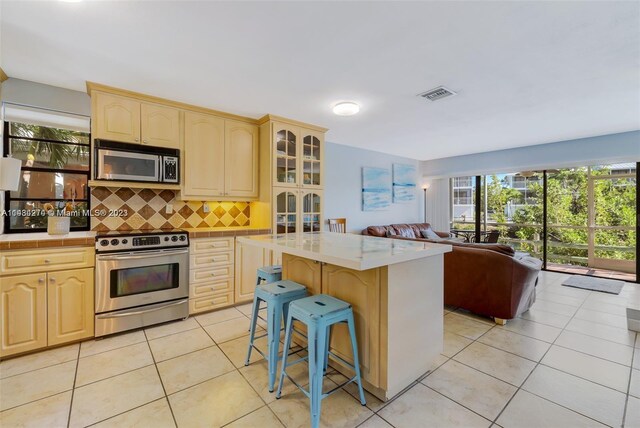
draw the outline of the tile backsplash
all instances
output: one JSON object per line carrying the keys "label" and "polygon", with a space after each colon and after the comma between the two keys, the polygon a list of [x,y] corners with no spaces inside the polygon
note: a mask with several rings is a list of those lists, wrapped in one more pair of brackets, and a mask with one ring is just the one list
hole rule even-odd
{"label": "tile backsplash", "polygon": [[[176,198],[176,191],[165,190],[95,187],[91,189],[91,210],[93,214],[91,221],[91,229],[95,231],[146,229],[233,227],[250,225],[250,202],[223,202],[181,201]],[[173,214],[166,213],[166,205],[173,205]],[[210,209],[209,213],[204,213],[204,204],[208,204]]]}

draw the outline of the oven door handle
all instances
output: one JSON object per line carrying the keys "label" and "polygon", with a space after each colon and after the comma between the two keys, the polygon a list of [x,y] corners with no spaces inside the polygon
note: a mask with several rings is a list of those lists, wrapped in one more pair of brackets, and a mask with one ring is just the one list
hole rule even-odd
{"label": "oven door handle", "polygon": [[139,315],[156,311],[164,309],[169,307],[181,305],[189,301],[188,299],[184,299],[179,301],[173,302],[169,304],[164,305],[160,305],[149,309],[138,310],[134,311],[121,312],[114,314],[106,314],[96,315],[96,318],[101,319],[117,318],[130,316]]}
{"label": "oven door handle", "polygon": [[110,261],[114,260],[118,261],[123,260],[136,260],[157,257],[163,257],[168,256],[179,255],[188,253],[188,248],[183,250],[171,251],[166,251],[155,253],[149,253],[133,255],[99,255],[95,258],[99,261]]}

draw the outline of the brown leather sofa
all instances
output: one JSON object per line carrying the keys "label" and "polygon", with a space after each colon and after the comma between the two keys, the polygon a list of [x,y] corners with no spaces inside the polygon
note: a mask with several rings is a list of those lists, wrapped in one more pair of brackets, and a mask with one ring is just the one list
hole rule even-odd
{"label": "brown leather sofa", "polygon": [[527,255],[517,254],[510,246],[499,244],[463,243],[446,239],[451,236],[444,232],[435,232],[442,240],[424,239],[421,232],[430,228],[429,223],[416,223],[412,224],[394,224],[386,226],[370,226],[362,232],[364,235],[440,243],[452,245],[453,251],[444,255],[444,304],[465,309],[477,314],[495,318],[497,323],[502,323],[506,320],[515,318],[530,308],[535,301],[535,286],[542,265],[541,261]]}

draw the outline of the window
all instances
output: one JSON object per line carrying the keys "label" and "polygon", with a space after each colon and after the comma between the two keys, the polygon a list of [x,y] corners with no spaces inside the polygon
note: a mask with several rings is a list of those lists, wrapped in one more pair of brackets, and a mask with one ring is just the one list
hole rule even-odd
{"label": "window", "polygon": [[71,216],[71,230],[89,230],[89,190],[88,186],[90,163],[90,136],[88,132],[9,120],[4,123],[4,152],[22,161],[22,170],[18,191],[5,192],[5,232],[24,232],[47,231],[47,211],[53,209],[59,214],[64,212]]}

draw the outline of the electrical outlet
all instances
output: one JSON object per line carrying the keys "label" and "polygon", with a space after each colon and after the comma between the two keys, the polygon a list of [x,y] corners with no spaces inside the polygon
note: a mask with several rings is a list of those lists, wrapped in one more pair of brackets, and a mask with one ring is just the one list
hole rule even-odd
{"label": "electrical outlet", "polygon": [[204,213],[208,213],[210,212],[210,208],[208,204],[209,203],[204,203],[203,206],[203,211]]}
{"label": "electrical outlet", "polygon": [[167,204],[165,210],[167,215],[168,214],[172,214],[174,210],[173,209],[173,205],[171,204]]}

